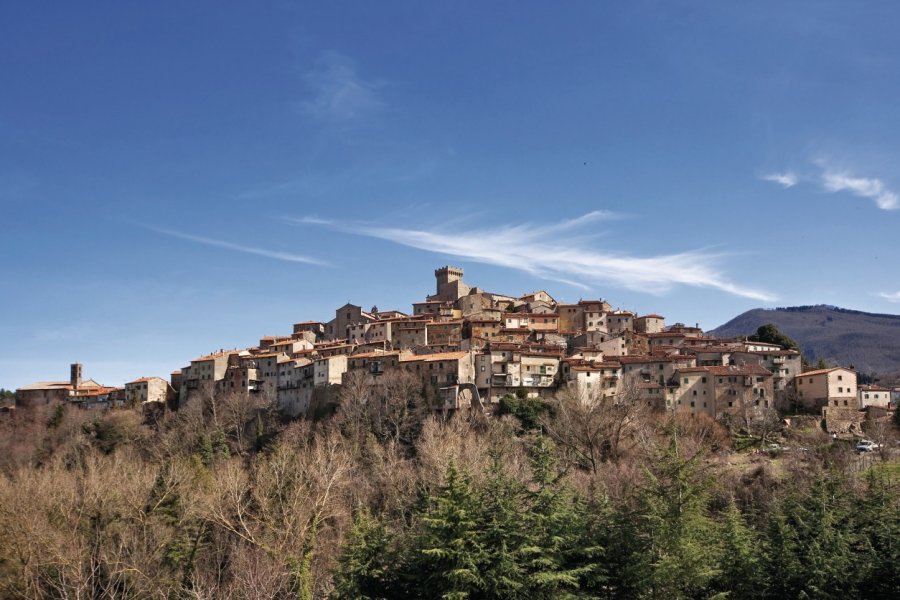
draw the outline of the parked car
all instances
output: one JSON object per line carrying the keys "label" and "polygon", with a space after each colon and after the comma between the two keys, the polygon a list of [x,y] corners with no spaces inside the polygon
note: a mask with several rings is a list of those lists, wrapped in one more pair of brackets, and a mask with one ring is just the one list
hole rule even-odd
{"label": "parked car", "polygon": [[876,450],[881,448],[881,444],[877,444],[873,441],[864,439],[858,442],[856,446],[856,450],[861,453],[868,452],[872,452]]}

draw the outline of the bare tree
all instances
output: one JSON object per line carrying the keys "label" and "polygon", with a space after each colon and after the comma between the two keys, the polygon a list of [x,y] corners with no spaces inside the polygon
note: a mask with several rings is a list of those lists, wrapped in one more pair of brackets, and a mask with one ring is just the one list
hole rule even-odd
{"label": "bare tree", "polygon": [[600,463],[606,461],[618,462],[625,450],[625,440],[635,440],[638,427],[649,415],[649,410],[642,404],[637,386],[631,379],[626,379],[615,395],[590,394],[585,391],[563,390],[554,400],[554,417],[544,417],[542,423],[548,433],[576,464],[597,474]]}
{"label": "bare tree", "polygon": [[345,516],[340,500],[349,482],[350,462],[339,435],[332,433],[308,435],[301,426],[290,430],[285,439],[266,456],[258,455],[249,472],[234,460],[223,463],[216,470],[216,492],[201,510],[206,520],[248,545],[281,562],[290,574],[293,588],[300,598],[311,598],[314,587],[312,567],[319,548],[318,541],[324,523],[339,516]]}
{"label": "bare tree", "polygon": [[429,412],[421,396],[421,385],[418,378],[405,371],[394,371],[383,376],[378,389],[369,405],[369,419],[373,431],[379,438],[388,440],[395,444],[411,445],[422,422]]}

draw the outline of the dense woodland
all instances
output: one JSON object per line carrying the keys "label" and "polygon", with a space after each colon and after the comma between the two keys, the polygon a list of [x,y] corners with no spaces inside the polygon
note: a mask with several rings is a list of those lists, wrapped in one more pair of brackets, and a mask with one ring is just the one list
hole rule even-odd
{"label": "dense woodland", "polygon": [[493,418],[435,413],[415,381],[398,375],[375,391],[350,378],[334,407],[320,407],[318,418],[284,423],[266,400],[209,394],[176,411],[119,410],[97,413],[58,406],[0,415],[0,598],[666,598],[897,598],[900,591],[900,507],[896,464],[883,455],[861,460],[849,444],[837,443],[813,427],[790,433],[786,443],[806,449],[775,456],[731,449],[742,440],[766,441],[765,423],[728,428],[709,420],[648,413],[626,396],[608,402],[586,403],[566,395],[550,402],[509,396]]}

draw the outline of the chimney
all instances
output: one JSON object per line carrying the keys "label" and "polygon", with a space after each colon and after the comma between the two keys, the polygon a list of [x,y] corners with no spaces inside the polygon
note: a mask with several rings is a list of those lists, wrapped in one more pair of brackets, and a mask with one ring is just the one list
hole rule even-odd
{"label": "chimney", "polygon": [[82,383],[82,365],[79,363],[73,363],[70,367],[70,383],[73,388],[73,390],[77,391]]}

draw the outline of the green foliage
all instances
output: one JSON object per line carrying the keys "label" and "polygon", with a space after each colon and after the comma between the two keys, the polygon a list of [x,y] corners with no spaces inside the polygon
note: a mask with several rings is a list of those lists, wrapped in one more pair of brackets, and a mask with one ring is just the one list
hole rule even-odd
{"label": "green foliage", "polygon": [[520,511],[520,499],[524,490],[518,482],[504,475],[499,454],[494,453],[490,476],[479,495],[478,532],[480,545],[483,549],[482,577],[483,581],[482,593],[484,597],[500,599],[513,599],[522,597],[526,588],[524,567],[521,563],[522,550],[525,540]]}
{"label": "green foliage", "polygon": [[368,511],[364,509],[357,512],[353,525],[338,560],[339,569],[335,572],[333,598],[338,599],[376,600],[389,598],[391,591],[390,573],[394,562],[390,555],[391,537],[384,526],[372,517]]}
{"label": "green foliage", "polygon": [[654,597],[664,595],[668,598],[695,598],[721,575],[717,563],[719,552],[715,524],[708,513],[708,493],[711,482],[700,470],[700,453],[688,457],[682,454],[677,431],[673,428],[667,448],[648,471],[648,483],[640,498],[640,514],[644,535],[648,538],[650,567],[647,582],[649,594]]}
{"label": "green foliage", "polygon": [[15,400],[15,392],[1,388],[0,389],[0,401],[4,402],[13,401]]}
{"label": "green foliage", "polygon": [[749,341],[754,341],[766,343],[772,343],[777,344],[786,349],[800,350],[799,344],[794,340],[779,330],[776,325],[769,323],[759,327],[756,333],[748,337]]}
{"label": "green foliage", "polygon": [[837,479],[818,477],[808,491],[792,493],[770,516],[769,551],[766,562],[769,573],[769,598],[839,598],[858,597],[857,588],[860,572],[854,569],[854,550],[858,543],[857,535],[853,530],[851,506],[848,502],[845,490]]}
{"label": "green foliage", "polygon": [[730,598],[750,599],[761,598],[764,596],[766,575],[763,570],[764,564],[760,536],[746,524],[744,517],[732,500],[721,517],[718,534],[720,542],[719,572],[712,582],[713,590]]}
{"label": "green foliage", "polygon": [[478,504],[468,475],[459,471],[452,462],[447,470],[445,483],[422,518],[424,528],[419,544],[418,570],[426,587],[423,591],[430,590],[433,596],[449,600],[460,600],[474,596],[484,585],[480,567],[484,562],[484,548],[478,536]]}
{"label": "green foliage", "polygon": [[583,558],[598,553],[593,545],[582,546],[581,536],[585,526],[583,507],[575,499],[569,490],[559,485],[552,444],[547,438],[542,436],[537,438],[532,450],[531,463],[532,473],[531,490],[526,497],[526,511],[523,517],[525,525],[526,545],[523,549],[523,557],[532,598],[559,598],[572,597],[579,587],[582,579],[593,571],[594,565]]}
{"label": "green foliage", "polygon": [[111,418],[98,417],[91,422],[83,424],[82,429],[85,434],[91,437],[94,445],[104,453],[109,454],[128,439],[128,433],[122,423],[115,419]]}
{"label": "green foliage", "polygon": [[210,433],[203,433],[199,436],[197,452],[203,465],[208,467],[218,460],[228,458],[230,453],[227,441],[227,435],[220,429]]}
{"label": "green foliage", "polygon": [[523,429],[527,431],[539,428],[541,417],[549,412],[549,404],[540,398],[529,398],[523,387],[519,388],[514,396],[509,394],[502,397],[499,404],[499,415],[510,414],[516,417],[520,422]]}
{"label": "green foliage", "polygon": [[57,428],[62,423],[65,413],[65,406],[63,403],[59,403],[53,408],[53,412],[47,422],[48,428],[53,429]]}

